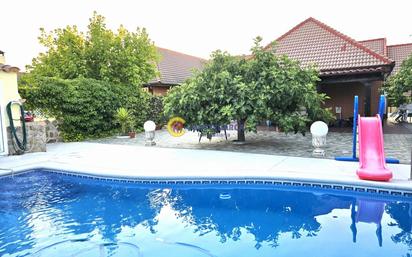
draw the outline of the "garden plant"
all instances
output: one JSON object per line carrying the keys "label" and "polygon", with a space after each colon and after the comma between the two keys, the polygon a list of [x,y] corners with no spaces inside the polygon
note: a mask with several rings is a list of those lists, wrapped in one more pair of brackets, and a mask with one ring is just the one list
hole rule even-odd
{"label": "garden plant", "polygon": [[306,133],[309,122],[316,120],[322,120],[327,121],[332,119],[332,114],[321,106],[327,96],[317,92],[316,87],[319,80],[317,67],[301,67],[299,63],[283,55],[277,55],[274,46],[265,49],[260,45],[261,39],[257,38],[252,49],[252,56],[246,57],[232,56],[225,52],[216,51],[212,54],[210,62],[206,64],[205,68],[181,86],[173,88],[165,99],[165,114],[170,117],[179,116],[185,119],[187,126],[196,128],[203,133],[205,129],[209,135],[211,129],[218,129],[228,124],[233,120],[237,122],[238,141],[245,141],[245,130],[255,131],[258,124],[264,120],[270,120],[284,132]]}

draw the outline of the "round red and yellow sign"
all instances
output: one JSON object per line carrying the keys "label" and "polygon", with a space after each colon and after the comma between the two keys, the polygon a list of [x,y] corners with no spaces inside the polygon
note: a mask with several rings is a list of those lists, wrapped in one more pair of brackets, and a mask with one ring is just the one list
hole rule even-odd
{"label": "round red and yellow sign", "polygon": [[167,129],[170,134],[175,137],[179,137],[185,134],[185,130],[184,127],[185,121],[183,118],[179,117],[174,117],[170,119],[167,124]]}

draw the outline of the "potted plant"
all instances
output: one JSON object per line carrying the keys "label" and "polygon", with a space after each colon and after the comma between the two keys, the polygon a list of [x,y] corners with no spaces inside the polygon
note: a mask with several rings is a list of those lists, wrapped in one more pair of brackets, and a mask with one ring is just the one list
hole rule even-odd
{"label": "potted plant", "polygon": [[131,118],[129,113],[126,108],[120,107],[122,108],[118,108],[116,112],[115,117],[117,123],[120,124],[121,129],[121,133],[122,133],[120,137],[122,138],[127,137],[129,137],[129,134],[128,134],[131,123]]}
{"label": "potted plant", "polygon": [[136,134],[136,130],[134,128],[132,124],[130,127],[130,131],[128,133],[129,138],[135,138]]}

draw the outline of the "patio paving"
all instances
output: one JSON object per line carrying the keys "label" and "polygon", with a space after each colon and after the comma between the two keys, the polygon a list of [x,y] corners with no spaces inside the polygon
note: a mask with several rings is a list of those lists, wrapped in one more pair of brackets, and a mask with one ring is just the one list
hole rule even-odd
{"label": "patio paving", "polygon": [[[228,131],[228,140],[225,140],[223,133],[217,137],[213,137],[211,141],[204,137],[199,144],[198,139],[198,133],[194,132],[187,132],[181,137],[172,137],[165,129],[156,131],[156,147],[171,148],[193,149],[214,150],[277,155],[303,157],[312,157],[311,134],[304,136],[300,134],[286,134],[273,131],[259,131],[256,133],[246,133],[246,144],[241,145],[232,143],[237,138],[236,131]],[[385,134],[384,139],[386,156],[399,159],[403,163],[410,163],[412,142],[412,134],[402,133],[404,134]],[[352,133],[330,132],[327,137],[326,155],[325,158],[332,159],[336,156],[350,156],[352,149]],[[128,139],[108,138],[91,141],[96,143],[126,145],[144,146],[144,132],[136,135],[136,139]]]}
{"label": "patio paving", "polygon": [[[38,169],[46,169],[90,176],[157,181],[174,180],[184,181],[188,180],[207,181],[231,180],[242,181],[245,186],[254,186],[245,181],[273,181],[305,183],[309,186],[313,184],[330,184],[334,186],[346,186],[354,190],[353,186],[360,187],[364,190],[370,189],[379,190],[395,190],[397,195],[404,192],[410,195],[412,191],[412,184],[410,180],[410,165],[388,164],[394,176],[390,182],[382,182],[359,180],[355,172],[358,164],[354,162],[340,162],[332,160],[258,154],[240,153],[224,151],[199,150],[133,146],[79,142],[75,143],[59,143],[49,144],[47,152],[30,153],[16,156],[0,156],[0,176],[12,175],[29,170]],[[346,189],[339,192],[346,194]]]}

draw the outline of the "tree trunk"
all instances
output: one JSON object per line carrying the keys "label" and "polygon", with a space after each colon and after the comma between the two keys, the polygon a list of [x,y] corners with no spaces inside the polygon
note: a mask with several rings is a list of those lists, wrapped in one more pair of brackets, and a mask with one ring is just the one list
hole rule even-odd
{"label": "tree trunk", "polygon": [[237,121],[237,131],[238,137],[237,141],[241,142],[245,142],[245,121],[247,120],[243,119],[242,119]]}

